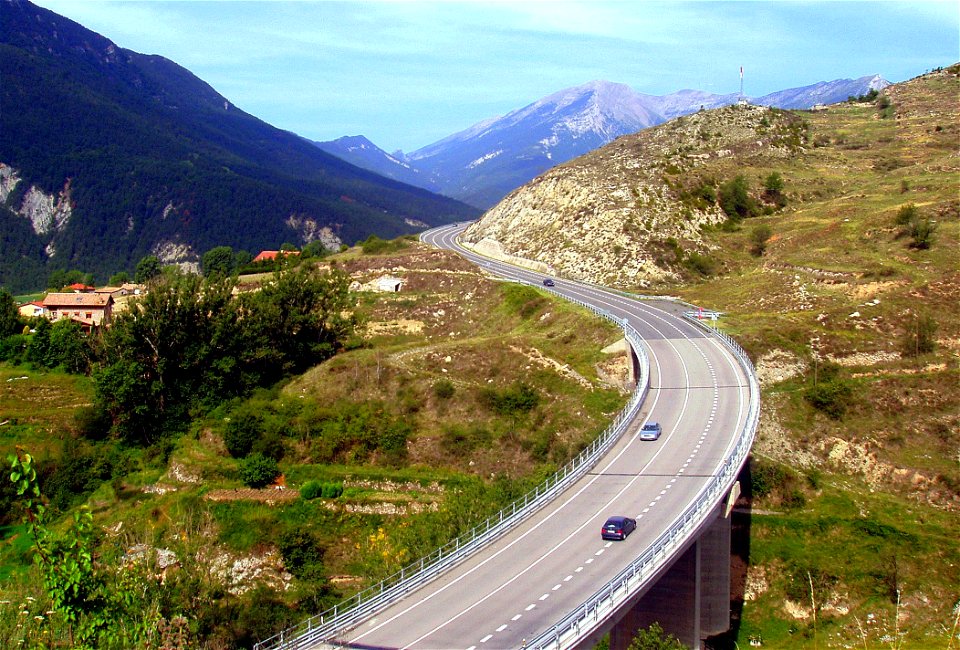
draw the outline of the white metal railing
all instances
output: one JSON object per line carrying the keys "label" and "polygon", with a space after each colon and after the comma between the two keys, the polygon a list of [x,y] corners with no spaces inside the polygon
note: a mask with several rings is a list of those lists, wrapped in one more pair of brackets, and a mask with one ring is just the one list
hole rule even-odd
{"label": "white metal railing", "polygon": [[332,641],[338,634],[386,607],[501,536],[549,502],[593,467],[619,439],[632,422],[647,394],[649,383],[649,358],[643,346],[643,339],[633,326],[608,312],[574,298],[561,296],[622,327],[626,339],[639,359],[640,371],[635,389],[626,405],[602,434],[572,460],[533,490],[471,530],[426,556],[408,565],[393,575],[329,609],[256,644],[255,650],[295,649],[310,648],[320,643],[337,644]]}
{"label": "white metal railing", "polygon": [[669,562],[673,559],[711,514],[719,501],[732,487],[740,470],[745,463],[754,439],[759,417],[759,387],[752,362],[739,344],[726,334],[711,327],[691,314],[684,314],[686,318],[723,342],[734,355],[744,371],[749,385],[750,399],[748,414],[735,445],[719,470],[691,504],[638,558],[583,603],[548,630],[529,642],[525,647],[541,649],[571,647],[580,639],[594,630],[638,591]]}

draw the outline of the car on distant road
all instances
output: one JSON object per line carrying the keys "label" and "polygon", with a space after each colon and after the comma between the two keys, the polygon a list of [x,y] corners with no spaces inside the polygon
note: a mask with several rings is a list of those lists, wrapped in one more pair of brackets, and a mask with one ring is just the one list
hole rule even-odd
{"label": "car on distant road", "polygon": [[648,422],[642,426],[639,436],[641,440],[649,440],[653,441],[658,440],[662,432],[662,426],[657,422]]}
{"label": "car on distant road", "polygon": [[553,279],[549,278],[545,278],[543,281],[543,285],[546,286],[551,287],[555,286],[555,283]]}
{"label": "car on distant road", "polygon": [[636,529],[636,520],[623,516],[614,516],[608,518],[602,528],[601,533],[602,539],[609,540],[624,540],[632,532]]}

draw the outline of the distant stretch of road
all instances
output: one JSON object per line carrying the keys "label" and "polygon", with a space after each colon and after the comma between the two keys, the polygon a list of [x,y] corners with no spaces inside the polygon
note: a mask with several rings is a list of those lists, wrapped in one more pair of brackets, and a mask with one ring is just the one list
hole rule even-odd
{"label": "distant stretch of road", "polygon": [[[650,392],[635,424],[591,472],[518,527],[430,583],[413,592],[337,639],[341,644],[359,648],[393,648],[485,650],[519,648],[550,627],[596,592],[651,544],[696,497],[729,454],[734,439],[744,426],[750,400],[747,380],[740,365],[724,346],[681,317],[682,307],[668,301],[638,301],[616,293],[554,277],[556,292],[594,305],[630,322],[643,336],[650,359]],[[545,276],[493,261],[459,247],[456,240],[462,224],[431,230],[422,238],[435,246],[458,251],[491,274],[540,285]],[[639,528],[623,542],[602,541],[601,526],[610,514],[636,518]],[[648,419],[662,424],[663,434],[657,442],[641,442],[635,433]]]}

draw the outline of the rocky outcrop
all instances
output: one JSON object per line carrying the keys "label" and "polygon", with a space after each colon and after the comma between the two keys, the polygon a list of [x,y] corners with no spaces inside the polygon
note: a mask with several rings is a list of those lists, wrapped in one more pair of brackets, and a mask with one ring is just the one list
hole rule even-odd
{"label": "rocky outcrop", "polygon": [[294,231],[302,242],[307,243],[319,240],[327,250],[338,250],[343,242],[329,226],[322,225],[314,219],[305,215],[299,214],[291,214],[284,223]]}
{"label": "rocky outcrop", "polygon": [[631,288],[645,287],[677,279],[680,268],[677,251],[705,251],[710,247],[701,234],[703,228],[721,223],[726,217],[715,202],[698,201],[687,186],[702,167],[731,156],[786,156],[797,143],[790,114],[754,106],[734,106],[687,116],[618,140],[581,158],[555,168],[509,195],[464,233],[462,240],[484,254],[513,261],[525,260],[524,266],[581,280]]}
{"label": "rocky outcrop", "polygon": [[199,255],[188,245],[180,242],[168,241],[157,243],[152,250],[152,254],[157,257],[160,262],[166,265],[175,265],[180,267],[183,271],[193,273],[200,273]]}
{"label": "rocky outcrop", "polygon": [[[72,206],[70,192],[70,180],[68,179],[58,195],[48,194],[36,186],[31,186],[24,194],[18,205],[9,207],[21,216],[29,220],[34,232],[39,236],[54,235],[62,231],[72,216]],[[0,162],[0,203],[6,203],[22,180],[17,170]],[[51,243],[47,249],[47,255],[52,256],[55,251]]]}

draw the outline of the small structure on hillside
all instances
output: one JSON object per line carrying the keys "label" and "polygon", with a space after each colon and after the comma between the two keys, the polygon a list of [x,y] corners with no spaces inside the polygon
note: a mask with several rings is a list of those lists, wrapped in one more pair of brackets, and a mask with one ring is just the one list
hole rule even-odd
{"label": "small structure on hillside", "polygon": [[252,261],[255,263],[274,260],[281,255],[285,257],[291,255],[296,256],[300,256],[300,251],[288,250],[262,250]]}
{"label": "small structure on hillside", "polygon": [[377,290],[381,292],[400,292],[404,283],[402,279],[390,276],[383,276],[377,280]]}

